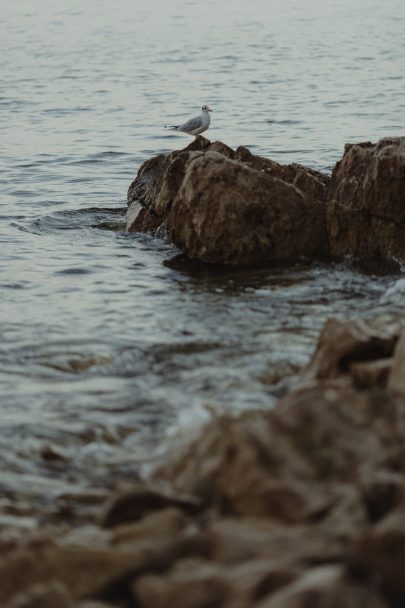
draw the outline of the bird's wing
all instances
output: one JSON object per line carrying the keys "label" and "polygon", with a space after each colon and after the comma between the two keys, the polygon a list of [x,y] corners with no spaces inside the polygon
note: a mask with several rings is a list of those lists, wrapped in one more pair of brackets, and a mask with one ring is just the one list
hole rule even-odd
{"label": "bird's wing", "polygon": [[181,130],[190,132],[202,126],[202,120],[200,116],[195,118],[191,119],[179,127]]}

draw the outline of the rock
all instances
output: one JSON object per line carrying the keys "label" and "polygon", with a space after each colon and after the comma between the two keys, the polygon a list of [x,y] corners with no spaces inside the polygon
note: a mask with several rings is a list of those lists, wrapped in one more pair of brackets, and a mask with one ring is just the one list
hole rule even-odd
{"label": "rock", "polygon": [[115,548],[101,549],[94,549],[85,547],[59,546],[48,543],[42,546],[21,548],[12,551],[0,560],[0,605],[3,605],[15,595],[16,590],[25,593],[36,585],[46,585],[51,578],[70,591],[73,600],[84,599],[98,594],[109,587],[117,584],[146,568],[160,567],[167,557],[160,550],[160,546],[150,547],[147,553],[143,545],[129,552],[121,551]]}
{"label": "rock", "polygon": [[73,603],[65,587],[59,582],[51,579],[45,583],[35,585],[27,591],[17,595],[13,599],[7,606],[7,608],[74,608]]}
{"label": "rock", "polygon": [[384,394],[382,407],[382,395],[377,393],[360,393],[352,389],[327,384],[295,391],[282,400],[273,412],[250,413],[235,419],[224,417],[211,422],[197,440],[166,461],[155,474],[166,479],[178,490],[199,496],[202,501],[221,514],[272,518],[277,521],[294,524],[317,521],[326,527],[331,522],[343,537],[354,539],[368,523],[366,510],[358,485],[361,479],[370,480],[381,470],[387,467],[387,458],[391,458],[391,470],[395,470],[405,453],[405,399],[399,395]]}
{"label": "rock", "polygon": [[235,568],[256,560],[261,560],[267,563],[269,573],[283,573],[283,577],[291,580],[304,571],[308,564],[324,561],[340,561],[344,559],[347,551],[343,541],[333,529],[321,533],[312,526],[308,527],[304,525],[289,525],[264,518],[241,518],[231,517],[225,518],[219,517],[209,524],[204,530],[204,534],[210,545],[210,557],[218,563]]}
{"label": "rock", "polygon": [[210,563],[203,560],[189,559],[178,562],[175,568],[168,573],[159,576],[151,575],[138,579],[134,584],[134,594],[137,606],[141,608],[174,608],[207,608],[211,607],[219,608],[223,606],[228,594],[228,583],[216,564]]}
{"label": "rock", "polygon": [[346,576],[344,568],[339,565],[324,565],[311,569],[304,573],[300,579],[261,602],[256,604],[256,608],[358,608],[367,606],[367,608],[389,608],[377,589],[356,583]]}
{"label": "rock", "polygon": [[355,386],[359,388],[381,387],[385,387],[392,367],[393,361],[392,357],[368,362],[358,362],[350,365],[349,371]]}
{"label": "rock", "polygon": [[401,333],[400,338],[396,346],[394,354],[394,358],[392,366],[392,370],[390,374],[388,384],[389,388],[400,392],[405,393],[405,329],[403,329]]}
{"label": "rock", "polygon": [[373,374],[385,378],[388,370],[384,370],[384,363],[378,363],[378,370],[365,367],[356,367],[355,364],[389,359],[392,355],[400,332],[401,324],[396,320],[380,318],[370,321],[362,320],[342,321],[334,319],[327,321],[321,332],[315,353],[304,375],[308,379],[334,379],[350,373],[358,379],[361,374],[373,377]]}
{"label": "rock", "polygon": [[[269,160],[254,156],[246,149],[240,148],[235,152],[220,142],[212,143],[200,137],[188,147],[164,157],[160,156],[143,164],[129,190],[128,230],[154,230],[159,223],[164,223],[168,237],[191,258],[209,262],[232,264],[246,264],[304,256],[319,257],[328,253],[325,219],[326,209],[325,205],[328,177],[299,165],[282,166]],[[143,208],[137,214],[131,210],[140,202]]]}
{"label": "rock", "polygon": [[328,193],[327,220],[331,254],[337,256],[353,255],[364,257],[380,256],[405,261],[405,137],[383,139],[376,143],[346,144],[343,157],[334,168]]}
{"label": "rock", "polygon": [[195,512],[199,509],[200,503],[195,497],[176,495],[151,484],[139,484],[127,489],[119,492],[113,496],[107,505],[105,513],[103,517],[102,524],[106,527],[110,527],[140,520],[145,514],[149,514],[154,511],[162,510],[172,506],[180,508],[187,512]]}
{"label": "rock", "polygon": [[405,513],[404,504],[402,507],[389,515],[367,533],[358,545],[357,566],[377,573],[387,594],[392,606],[405,606],[405,582],[403,566],[405,562]]}
{"label": "rock", "polygon": [[159,511],[153,511],[145,516],[142,520],[135,523],[125,524],[117,526],[113,529],[111,540],[112,545],[117,546],[137,549],[142,545],[146,547],[151,545],[155,546],[176,545],[181,538],[181,534],[184,529],[188,525],[189,521],[180,510],[173,508],[169,508]]}
{"label": "rock", "polygon": [[[184,178],[173,200],[165,197],[164,220],[169,238],[190,257],[208,262],[236,264],[246,264],[304,256],[316,257],[327,254],[327,242],[325,236],[325,205],[287,182],[268,174],[251,169],[216,152],[209,151],[202,154],[190,154],[184,169]],[[158,209],[162,210],[162,197]]]}

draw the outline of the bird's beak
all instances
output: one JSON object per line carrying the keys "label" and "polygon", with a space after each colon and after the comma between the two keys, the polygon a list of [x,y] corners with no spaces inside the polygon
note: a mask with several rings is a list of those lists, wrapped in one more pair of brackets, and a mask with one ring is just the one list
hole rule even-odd
{"label": "bird's beak", "polygon": [[210,112],[214,111],[212,109],[208,108],[208,111]]}

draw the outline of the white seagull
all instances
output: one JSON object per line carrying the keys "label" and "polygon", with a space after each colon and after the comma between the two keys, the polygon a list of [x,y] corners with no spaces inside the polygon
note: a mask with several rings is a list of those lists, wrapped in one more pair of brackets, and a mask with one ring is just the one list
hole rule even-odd
{"label": "white seagull", "polygon": [[213,112],[207,105],[203,105],[200,116],[195,117],[180,125],[176,126],[165,126],[165,128],[174,131],[186,133],[195,137],[208,129],[210,125],[210,117],[209,112]]}

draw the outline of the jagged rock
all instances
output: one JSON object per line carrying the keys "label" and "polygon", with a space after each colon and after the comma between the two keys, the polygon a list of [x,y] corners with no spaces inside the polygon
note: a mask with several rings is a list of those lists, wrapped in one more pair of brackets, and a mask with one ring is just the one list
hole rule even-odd
{"label": "jagged rock", "polygon": [[75,608],[67,590],[60,582],[51,579],[45,583],[35,585],[26,591],[17,594],[7,606],[7,608]]}
{"label": "jagged rock", "polygon": [[243,516],[259,516],[296,524],[312,521],[321,521],[325,526],[332,525],[347,539],[354,538],[368,523],[367,511],[359,489],[359,482],[363,479],[371,480],[380,471],[387,467],[387,441],[392,460],[391,470],[395,470],[400,459],[405,456],[405,401],[401,395],[384,394],[384,406],[379,409],[376,405],[382,397],[375,394],[326,384],[296,391],[281,401],[275,410],[267,413],[249,413],[237,419],[219,418],[210,423],[198,440],[160,468],[155,475],[169,480],[178,490],[196,495],[221,513]]}
{"label": "jagged rock", "polygon": [[366,257],[380,256],[405,260],[405,137],[381,139],[377,144],[367,143],[346,145],[343,157],[334,168],[328,193],[327,222],[332,256],[352,255]]}
{"label": "jagged rock", "polygon": [[25,592],[37,585],[46,585],[49,580],[53,579],[69,590],[73,600],[82,599],[96,595],[103,590],[148,567],[157,567],[167,558],[161,550],[160,545],[150,546],[147,552],[142,544],[130,552],[122,551],[116,548],[96,549],[80,546],[58,546],[48,543],[43,546],[20,548],[12,551],[0,560],[0,605],[3,605],[20,590]]}
{"label": "jagged rock", "polygon": [[354,385],[359,388],[381,387],[382,388],[386,386],[389,375],[390,374],[393,362],[393,358],[386,358],[373,361],[351,363],[350,368],[350,372]]}
{"label": "jagged rock", "polygon": [[378,589],[357,583],[346,576],[345,569],[339,565],[323,565],[309,570],[299,579],[291,585],[279,591],[268,599],[256,604],[256,608],[359,608],[363,606],[369,608],[388,608],[388,604],[384,600]]}
{"label": "jagged rock", "polygon": [[177,507],[187,512],[197,512],[200,506],[198,499],[191,496],[187,496],[175,495],[169,491],[151,484],[139,484],[122,490],[112,497],[107,506],[102,522],[105,527],[110,527],[140,520],[146,514],[165,509],[169,507]]}
{"label": "jagged rock", "polygon": [[358,545],[357,566],[376,572],[393,606],[405,606],[405,582],[403,566],[405,562],[405,513],[404,506],[389,515],[368,532]]}
{"label": "jagged rock", "polygon": [[[254,156],[246,149],[240,148],[235,152],[220,142],[211,143],[200,137],[184,150],[174,152],[167,156],[159,156],[143,164],[129,190],[128,230],[150,229],[163,222],[170,239],[190,257],[209,262],[240,264],[304,256],[325,256],[328,250],[325,220],[325,205],[328,177],[299,165],[282,166],[272,161]],[[141,202],[143,209],[135,215],[131,209]]]}
{"label": "jagged rock", "polygon": [[398,341],[394,354],[392,369],[390,375],[388,384],[391,389],[399,391],[405,393],[405,329],[403,329],[400,338]]}
{"label": "jagged rock", "polygon": [[[370,384],[378,383],[372,379],[373,373],[372,369],[359,368],[356,364],[373,363],[379,360],[388,361],[392,356],[401,328],[401,324],[398,320],[379,318],[370,321],[364,320],[343,321],[334,319],[327,321],[321,332],[315,354],[303,376],[308,379],[334,379],[350,373],[358,380],[363,371],[363,379],[368,373],[370,377]],[[379,369],[385,365],[380,362],[378,370],[373,370],[379,378],[379,373],[383,374],[383,379],[387,379],[388,371]]]}
{"label": "jagged rock", "polygon": [[189,559],[178,562],[175,568],[166,575],[151,575],[138,579],[134,584],[134,592],[136,603],[141,608],[174,608],[207,608],[211,606],[218,608],[222,607],[229,592],[226,579],[215,564],[202,560]]}

